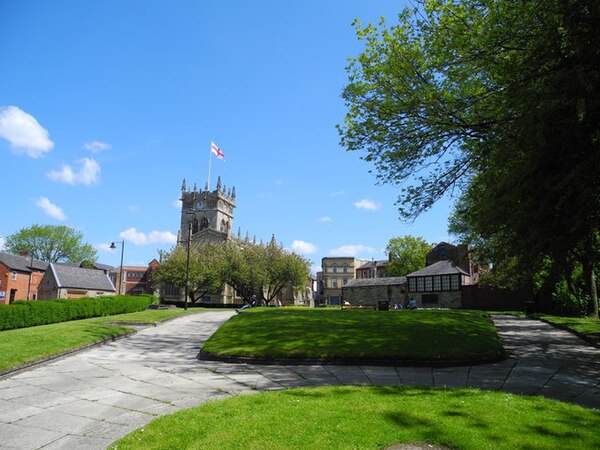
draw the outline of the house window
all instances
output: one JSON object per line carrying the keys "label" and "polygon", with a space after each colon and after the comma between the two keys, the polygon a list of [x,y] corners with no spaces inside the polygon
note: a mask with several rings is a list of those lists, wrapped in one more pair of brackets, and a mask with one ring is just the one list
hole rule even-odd
{"label": "house window", "polygon": [[344,286],[347,285],[348,281],[348,278],[344,278],[343,277],[342,282]]}
{"label": "house window", "polygon": [[442,289],[443,291],[447,291],[450,290],[450,276],[448,275],[443,275],[441,278],[442,285]]}
{"label": "house window", "polygon": [[17,280],[17,273],[16,271],[12,271],[12,280],[15,281]]}
{"label": "house window", "polygon": [[338,282],[337,278],[333,278],[332,281],[332,288],[338,288]]}
{"label": "house window", "polygon": [[433,291],[440,291],[441,289],[441,277],[439,276],[434,276],[433,279]]}
{"label": "house window", "polygon": [[425,288],[424,290],[428,292],[432,291],[432,277],[430,276],[424,278]]}
{"label": "house window", "polygon": [[416,279],[414,278],[410,278],[409,281],[409,292],[416,292]]}
{"label": "house window", "polygon": [[348,268],[347,264],[343,264],[342,269],[343,273],[347,273],[348,269]]}
{"label": "house window", "polygon": [[423,292],[424,290],[424,280],[421,276],[420,278],[417,278],[417,292]]}
{"label": "house window", "polygon": [[460,286],[459,279],[459,275],[454,275],[452,276],[451,277],[451,290],[459,290]]}
{"label": "house window", "polygon": [[424,304],[438,304],[438,295],[436,294],[425,294],[421,297],[423,305]]}
{"label": "house window", "polygon": [[333,273],[337,273],[337,264],[335,263],[332,265]]}

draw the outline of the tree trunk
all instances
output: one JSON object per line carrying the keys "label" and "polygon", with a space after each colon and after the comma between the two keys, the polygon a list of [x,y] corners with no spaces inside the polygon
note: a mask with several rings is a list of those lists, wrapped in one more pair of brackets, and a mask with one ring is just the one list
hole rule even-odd
{"label": "tree trunk", "polygon": [[592,318],[598,319],[598,299],[596,283],[595,275],[593,267],[593,261],[587,260],[583,265],[583,269],[584,281],[586,285],[586,289],[589,296],[588,305],[587,312],[588,310],[588,316]]}

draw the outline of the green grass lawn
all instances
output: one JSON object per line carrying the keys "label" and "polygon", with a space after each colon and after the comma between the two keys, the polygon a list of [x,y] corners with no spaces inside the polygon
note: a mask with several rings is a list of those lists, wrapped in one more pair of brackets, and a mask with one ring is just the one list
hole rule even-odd
{"label": "green grass lawn", "polygon": [[412,442],[433,444],[460,449],[587,449],[600,448],[600,414],[596,411],[539,397],[527,397],[498,392],[489,392],[472,389],[448,389],[378,386],[367,387],[348,386],[287,390],[232,398],[207,404],[160,418],[113,444],[113,449],[288,449],[381,449],[396,444]]}
{"label": "green grass lawn", "polygon": [[123,326],[107,325],[106,322],[156,322],[183,314],[185,310],[175,309],[167,310],[148,310],[139,312],[59,323],[4,331],[0,331],[0,372],[4,371],[54,355],[89,345],[107,338],[118,336],[128,332],[132,329]]}
{"label": "green grass lawn", "polygon": [[503,358],[504,351],[494,325],[486,313],[471,311],[442,310],[394,311],[338,310],[316,309],[305,310],[278,308],[258,308],[244,311],[228,321],[205,343],[203,350],[209,354],[306,359],[344,359],[406,361],[476,361]]}
{"label": "green grass lawn", "polygon": [[548,322],[558,325],[558,326],[575,332],[585,338],[598,345],[600,345],[600,320],[588,318],[579,318],[565,317],[546,315],[539,315],[540,318]]}

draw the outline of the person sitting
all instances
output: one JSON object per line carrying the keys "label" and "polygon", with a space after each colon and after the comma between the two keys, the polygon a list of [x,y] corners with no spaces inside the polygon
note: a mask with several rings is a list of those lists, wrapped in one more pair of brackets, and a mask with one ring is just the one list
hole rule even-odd
{"label": "person sitting", "polygon": [[409,309],[413,310],[417,309],[417,303],[415,299],[413,298],[411,298],[408,305]]}

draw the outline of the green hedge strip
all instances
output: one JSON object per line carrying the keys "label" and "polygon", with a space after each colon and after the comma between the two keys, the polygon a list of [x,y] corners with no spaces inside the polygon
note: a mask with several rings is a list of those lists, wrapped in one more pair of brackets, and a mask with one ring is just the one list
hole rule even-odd
{"label": "green hedge strip", "polygon": [[148,295],[136,296],[117,295],[104,297],[75,299],[71,300],[61,299],[46,301],[17,301],[9,305],[0,305],[0,330],[5,330],[21,328],[88,318],[142,311],[150,305],[158,301],[156,297]]}

